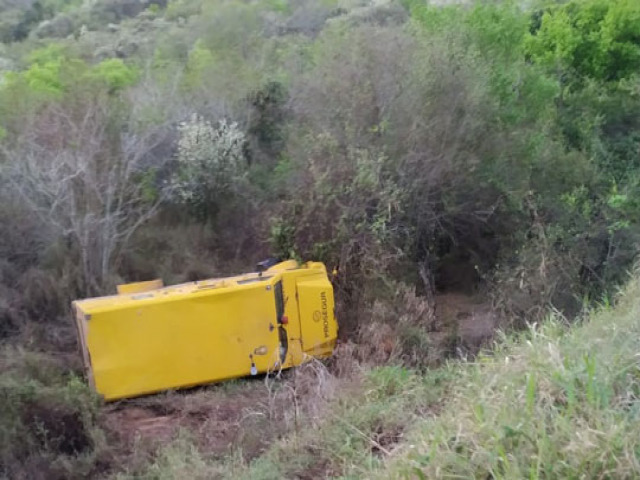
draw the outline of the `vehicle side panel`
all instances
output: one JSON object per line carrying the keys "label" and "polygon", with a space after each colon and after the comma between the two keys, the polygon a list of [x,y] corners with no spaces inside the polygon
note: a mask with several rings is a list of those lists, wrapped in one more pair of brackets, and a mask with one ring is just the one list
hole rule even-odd
{"label": "vehicle side panel", "polygon": [[250,288],[202,291],[167,300],[157,298],[87,315],[82,328],[85,333],[96,390],[108,400],[144,394],[162,390],[207,383],[251,374],[252,361],[258,371],[266,371],[274,366],[278,359],[278,339],[274,298],[272,285],[259,284]]}

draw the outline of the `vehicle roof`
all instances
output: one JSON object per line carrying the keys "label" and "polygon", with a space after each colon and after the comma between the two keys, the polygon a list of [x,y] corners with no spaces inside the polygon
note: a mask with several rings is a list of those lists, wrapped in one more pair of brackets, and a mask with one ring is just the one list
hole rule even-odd
{"label": "vehicle roof", "polygon": [[250,273],[233,277],[215,278],[179,284],[155,289],[148,291],[135,293],[104,296],[84,299],[75,301],[74,305],[84,313],[89,314],[127,305],[133,306],[150,302],[178,300],[194,294],[213,294],[212,289],[217,293],[222,293],[232,291],[249,290],[272,283],[276,272],[266,272],[261,275],[257,273]]}
{"label": "vehicle roof", "polygon": [[326,272],[324,264],[317,262],[310,262],[300,265],[294,260],[288,260],[279,263],[261,273],[255,272],[221,278],[214,278],[163,287],[141,292],[129,293],[76,300],[73,305],[85,314],[99,313],[124,307],[134,307],[152,303],[179,300],[183,299],[187,296],[224,294],[249,290],[264,291],[261,287],[267,284],[274,284],[284,271],[301,270],[315,270],[320,269]]}

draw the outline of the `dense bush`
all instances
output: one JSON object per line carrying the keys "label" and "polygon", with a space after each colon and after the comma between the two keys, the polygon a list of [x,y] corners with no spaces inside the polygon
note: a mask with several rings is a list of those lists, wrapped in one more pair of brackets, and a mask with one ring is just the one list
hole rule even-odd
{"label": "dense bush", "polygon": [[225,198],[234,192],[246,166],[245,151],[245,135],[239,129],[236,123],[229,124],[221,120],[216,129],[207,121],[195,115],[188,121],[183,123],[178,127],[180,135],[178,143],[177,159],[179,165],[177,173],[170,187],[177,201],[188,205],[197,217],[204,221],[213,213],[211,209],[219,206]]}
{"label": "dense bush", "polygon": [[[440,312],[433,299],[449,295],[452,303],[476,295],[517,326],[542,317],[551,307],[571,316],[614,292],[637,256],[640,239],[640,4],[634,0],[496,1],[433,6],[423,0],[372,2],[356,0],[220,0],[0,1],[0,299],[0,340],[58,352],[76,348],[68,307],[74,297],[112,293],[117,282],[163,277],[168,284],[247,270],[267,256],[321,260],[332,270],[346,362],[353,371],[355,362],[430,367],[450,355],[477,351],[487,339],[481,334],[464,344],[455,312]],[[1,351],[0,477],[40,472],[49,477],[91,476],[100,473],[101,436],[93,397],[65,368],[52,368],[45,358],[13,349]],[[315,433],[301,443],[300,465],[261,462],[271,472],[294,475],[315,464],[322,473],[340,472],[350,454],[370,463],[401,437],[426,394],[437,397],[441,387],[416,387],[417,377],[397,366],[374,370],[371,405],[362,411],[354,400],[343,405],[354,427],[332,417],[328,433],[317,442]],[[413,395],[387,408],[403,378],[409,381]],[[316,456],[314,448],[333,452],[331,461]],[[181,458],[182,450],[168,450],[166,460]]]}
{"label": "dense bush", "polygon": [[[267,253],[323,260],[340,271],[336,284],[344,324],[359,328],[375,299],[394,298],[395,281],[415,286],[419,295],[446,289],[489,291],[503,311],[535,316],[551,305],[571,313],[581,308],[584,297],[601,296],[622,278],[637,252],[640,167],[637,130],[640,107],[636,69],[640,48],[636,30],[638,7],[633,1],[592,0],[522,7],[513,2],[437,7],[415,0],[370,8],[357,2],[223,2],[214,6],[195,1],[137,5],[132,12],[126,2],[100,2],[90,10],[104,21],[121,21],[109,34],[82,30],[75,37],[34,49],[30,42],[6,51],[19,68],[6,74],[1,88],[2,180],[8,188],[5,216],[17,235],[2,244],[10,251],[6,271],[39,269],[67,279],[66,297],[104,291],[120,278],[162,273],[176,279],[188,276],[153,257],[190,258],[201,255],[148,240],[153,231],[180,242],[179,232],[205,223],[206,253],[220,272],[249,265]],[[66,6],[47,10],[80,18],[88,12]],[[41,228],[22,221],[18,211],[42,216]],[[114,44],[92,58],[101,37]],[[14,253],[16,242],[24,242],[30,252]],[[11,300],[11,318],[25,306]],[[135,49],[124,48],[136,30]],[[142,6],[152,9],[130,21]],[[74,258],[75,271],[62,258]]]}
{"label": "dense bush", "polygon": [[17,349],[3,348],[0,352],[0,365],[2,369],[0,376],[0,396],[3,406],[0,416],[0,476],[11,478],[87,478],[99,467],[100,449],[104,447],[104,434],[97,425],[97,413],[98,401],[79,378],[69,374],[65,367],[45,356]]}

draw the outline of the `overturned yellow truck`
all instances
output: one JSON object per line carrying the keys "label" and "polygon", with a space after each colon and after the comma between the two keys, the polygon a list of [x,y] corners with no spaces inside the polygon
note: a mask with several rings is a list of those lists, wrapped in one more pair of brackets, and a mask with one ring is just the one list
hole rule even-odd
{"label": "overturned yellow truck", "polygon": [[338,326],[334,311],[333,289],[323,263],[311,262],[300,265],[295,261],[290,260],[265,266],[256,272],[234,277],[198,281],[166,287],[159,281],[142,282],[118,286],[118,295],[78,300],[72,304],[87,377],[93,388],[108,401],[275,371],[299,365],[314,358],[325,358],[332,354],[336,342]]}

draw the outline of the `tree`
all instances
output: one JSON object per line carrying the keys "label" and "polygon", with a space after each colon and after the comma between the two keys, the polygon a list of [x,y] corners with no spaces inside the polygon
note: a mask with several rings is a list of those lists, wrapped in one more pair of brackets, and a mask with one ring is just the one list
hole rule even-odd
{"label": "tree", "polygon": [[582,81],[586,77],[608,81],[626,78],[638,71],[640,64],[640,4],[634,0],[587,0],[582,2],[574,1],[550,8],[542,15],[539,28],[534,30],[527,42],[527,52],[533,60],[550,68],[555,68],[559,74],[569,74]]}
{"label": "tree", "polygon": [[132,129],[131,118],[115,118],[108,96],[99,96],[84,103],[52,104],[30,118],[17,139],[1,147],[6,161],[1,171],[3,179],[50,232],[52,243],[62,236],[78,253],[87,293],[100,293],[108,283],[110,273],[119,253],[136,229],[153,216],[163,198],[163,192],[153,186],[154,173],[164,160],[153,157],[153,150],[163,138],[163,126],[158,126],[139,132]]}
{"label": "tree", "polygon": [[177,173],[172,182],[172,190],[176,199],[181,203],[188,205],[196,216],[207,218],[213,214],[222,198],[232,193],[234,186],[241,176],[246,163],[245,154],[245,136],[236,123],[228,123],[222,119],[216,128],[208,121],[194,114],[189,121],[181,123],[179,127],[178,159],[179,167]]}

